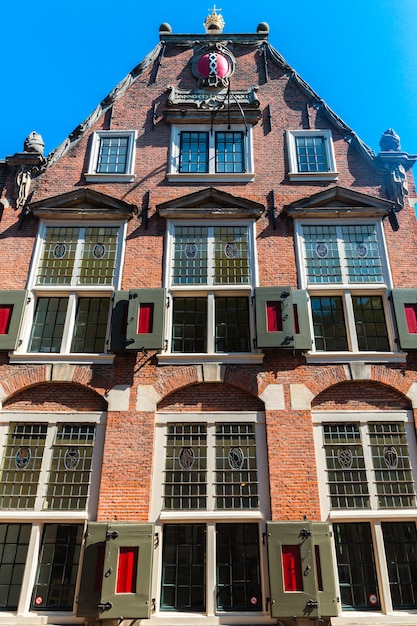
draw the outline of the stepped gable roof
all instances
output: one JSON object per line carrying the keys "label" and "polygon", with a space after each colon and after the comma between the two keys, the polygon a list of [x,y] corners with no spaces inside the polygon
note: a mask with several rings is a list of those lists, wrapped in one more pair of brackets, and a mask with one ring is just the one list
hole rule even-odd
{"label": "stepped gable roof", "polygon": [[265,56],[265,63],[269,59],[276,63],[294,84],[309,97],[314,105],[318,107],[328,120],[344,134],[346,141],[351,142],[367,160],[377,167],[381,164],[376,159],[376,153],[361,140],[357,135],[319,96],[299,75],[286,61],[281,55],[268,41],[269,26],[265,23],[258,24],[257,33],[241,34],[224,34],[220,30],[212,32],[208,30],[208,34],[173,34],[170,26],[165,23],[160,26],[160,41],[150,53],[123,79],[116,86],[99,104],[89,116],[54,150],[48,156],[40,171],[44,171],[55,163],[90,130],[100,117],[104,115],[108,109],[124,95],[129,88],[157,58],[161,60],[167,47],[188,48],[204,43],[232,44],[248,49],[262,49]]}

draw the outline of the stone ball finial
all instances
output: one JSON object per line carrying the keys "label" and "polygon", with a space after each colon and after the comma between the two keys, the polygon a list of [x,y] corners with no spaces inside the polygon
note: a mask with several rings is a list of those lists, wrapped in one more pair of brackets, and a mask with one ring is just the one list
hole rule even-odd
{"label": "stone ball finial", "polygon": [[166,22],[165,22],[161,24],[159,28],[159,34],[171,34],[172,32],[172,27]]}
{"label": "stone ball finial", "polygon": [[38,132],[32,131],[27,137],[24,142],[24,152],[34,152],[39,154],[43,156],[44,152],[44,142],[42,137]]}
{"label": "stone ball finial", "polygon": [[398,134],[391,128],[388,128],[382,135],[379,144],[381,151],[387,152],[390,151],[398,152],[401,151],[400,138]]}
{"label": "stone ball finial", "polygon": [[270,29],[269,24],[266,22],[262,22],[258,24],[257,28],[257,32],[258,34],[269,33]]}

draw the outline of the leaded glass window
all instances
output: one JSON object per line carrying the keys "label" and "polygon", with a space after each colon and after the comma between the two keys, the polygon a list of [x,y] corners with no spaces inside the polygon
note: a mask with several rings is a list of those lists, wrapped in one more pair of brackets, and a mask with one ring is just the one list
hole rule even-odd
{"label": "leaded glass window", "polygon": [[398,610],[410,609],[415,610],[417,607],[417,533],[415,521],[397,521],[395,522],[381,522],[384,541],[387,566],[393,609]]}
{"label": "leaded glass window", "polygon": [[56,227],[48,227],[42,252],[36,281],[38,285],[111,285],[113,281],[118,240],[118,227],[88,227],[84,228]]}
{"label": "leaded glass window", "polygon": [[324,445],[326,457],[327,479],[331,508],[370,508],[368,482],[359,424],[348,423],[346,424],[323,424]]}
{"label": "leaded glass window", "polygon": [[35,505],[47,433],[47,424],[37,424],[11,423],[7,440],[3,453],[2,467],[0,477],[0,505],[2,509],[33,509]]}
{"label": "leaded glass window", "polygon": [[369,433],[372,458],[378,497],[378,508],[415,507],[416,503],[414,483],[412,475],[405,430],[403,422],[387,423],[369,423]]}
{"label": "leaded glass window", "polygon": [[95,424],[58,424],[49,472],[47,495],[44,504],[44,509],[73,509],[78,510],[86,508],[90,485],[93,451],[95,436]]}
{"label": "leaded glass window", "polygon": [[207,505],[207,428],[205,424],[168,424],[167,429],[164,492],[164,509],[205,509]]}
{"label": "leaded glass window", "polygon": [[216,470],[215,474],[216,494],[216,509],[246,509],[259,508],[255,433],[254,424],[250,423],[236,424],[217,423],[216,428]]}
{"label": "leaded glass window", "polygon": [[228,284],[232,285],[249,284],[251,275],[248,228],[239,226],[199,227],[175,226],[172,266],[172,285],[219,285]]}
{"label": "leaded glass window", "polygon": [[108,323],[110,299],[108,298],[91,297],[93,298],[80,297],[77,302],[77,308],[74,327],[74,334],[71,346],[71,352],[86,353],[100,353],[104,351]]}
{"label": "leaded glass window", "polygon": [[305,246],[305,263],[307,280],[308,284],[339,284],[344,283],[351,284],[384,283],[384,274],[375,225],[369,224],[362,225],[343,225],[339,226],[309,225],[303,225],[303,231]]}

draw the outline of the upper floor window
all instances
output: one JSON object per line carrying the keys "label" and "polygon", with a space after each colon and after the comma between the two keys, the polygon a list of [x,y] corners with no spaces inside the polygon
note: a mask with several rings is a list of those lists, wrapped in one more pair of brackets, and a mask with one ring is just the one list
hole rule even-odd
{"label": "upper floor window", "polygon": [[92,140],[89,167],[86,177],[87,181],[97,181],[97,179],[107,182],[128,182],[134,180],[134,167],[135,153],[136,131],[101,131],[93,133]]}
{"label": "upper floor window", "polygon": [[331,130],[301,130],[299,131],[287,131],[287,143],[289,162],[289,176],[290,180],[306,181],[311,180],[336,180],[338,176],[336,169]]}
{"label": "upper floor window", "polygon": [[311,318],[314,340],[313,351],[348,351],[387,352],[391,350],[392,340],[389,310],[387,300],[387,288],[390,281],[381,226],[379,222],[350,224],[338,223],[323,225],[312,223],[297,224],[299,248],[301,280],[303,287],[308,289],[311,307]]}
{"label": "upper floor window", "polygon": [[33,269],[30,281],[34,297],[30,303],[28,315],[30,320],[21,352],[50,354],[89,353],[101,354],[106,351],[111,297],[119,279],[123,226],[110,224],[106,226],[41,226],[38,245],[38,261]]}
{"label": "upper floor window", "polygon": [[171,224],[169,229],[170,261],[167,271],[170,296],[171,328],[170,351],[177,353],[206,353],[251,352],[251,320],[252,316],[250,295],[254,279],[253,254],[253,228],[248,224],[196,226]]}
{"label": "upper floor window", "polygon": [[173,126],[171,140],[171,155],[168,176],[169,180],[253,180],[252,128],[217,127],[214,129],[207,126],[195,125],[187,128]]}

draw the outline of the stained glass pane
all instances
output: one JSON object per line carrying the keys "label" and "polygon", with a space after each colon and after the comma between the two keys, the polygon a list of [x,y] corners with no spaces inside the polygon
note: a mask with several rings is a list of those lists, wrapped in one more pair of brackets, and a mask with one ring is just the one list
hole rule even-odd
{"label": "stained glass pane", "polygon": [[349,283],[384,283],[382,262],[378,244],[376,229],[374,225],[352,225],[350,226],[341,226],[345,255]]}
{"label": "stained glass pane", "polygon": [[369,423],[369,431],[373,464],[377,489],[379,508],[408,507],[416,507],[415,491],[405,431],[404,422],[383,423]]}
{"label": "stained glass pane", "polygon": [[89,491],[95,432],[95,426],[91,424],[59,424],[57,430],[49,472],[47,493],[44,503],[43,509],[69,509],[80,510],[86,508]]}
{"label": "stained glass pane", "polygon": [[170,423],[167,427],[166,454],[164,488],[164,509],[204,509],[208,506],[206,500],[207,488],[207,431],[206,424],[178,424]]}
{"label": "stained glass pane", "polygon": [[47,431],[47,424],[10,423],[9,432],[4,450],[0,478],[0,508],[5,509],[34,509]]}
{"label": "stained glass pane", "polygon": [[82,248],[82,256],[80,262],[78,284],[83,285],[112,285],[114,276],[118,241],[118,227],[89,227],[85,229],[85,236]]}
{"label": "stained glass pane", "polygon": [[246,423],[240,424],[231,424],[217,423],[216,428],[216,470],[215,474],[216,494],[216,509],[254,509],[259,508],[255,432],[254,425]]}
{"label": "stained glass pane", "polygon": [[354,423],[345,424],[323,424],[324,445],[326,456],[327,479],[331,508],[337,509],[342,508],[370,508],[370,503],[364,457],[360,434],[359,425]]}
{"label": "stained glass pane", "polygon": [[304,226],[303,229],[305,240],[305,246],[306,254],[305,261],[308,284],[331,283],[342,283],[342,275],[341,262],[339,257],[339,253],[337,231],[335,226]]}
{"label": "stained glass pane", "polygon": [[249,236],[248,228],[244,227],[214,227],[214,261],[213,284],[248,284],[250,280]]}
{"label": "stained glass pane", "polygon": [[44,246],[39,265],[36,283],[40,285],[68,285],[72,283],[75,264],[76,253],[80,230],[80,228],[52,227],[47,229]]}

